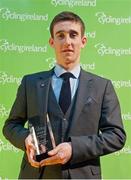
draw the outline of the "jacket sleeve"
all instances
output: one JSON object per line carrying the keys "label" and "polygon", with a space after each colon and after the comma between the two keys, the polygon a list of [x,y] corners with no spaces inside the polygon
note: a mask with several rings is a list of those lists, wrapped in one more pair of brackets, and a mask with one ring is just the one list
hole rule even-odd
{"label": "jacket sleeve", "polygon": [[98,134],[96,133],[85,136],[72,136],[71,135],[70,140],[72,144],[73,152],[72,158],[70,162],[71,164],[78,163],[86,161],[111,153],[121,149],[124,145],[125,144],[126,136],[123,126],[121,116],[120,106],[115,91],[111,82],[112,81],[107,81],[107,84],[103,95],[101,111],[100,113],[101,115],[99,121],[98,130]]}
{"label": "jacket sleeve", "polygon": [[16,98],[11,110],[10,114],[4,125],[3,129],[3,133],[7,140],[8,140],[15,146],[20,149],[25,150],[25,139],[29,133],[28,128],[27,130],[24,126],[27,120],[27,110],[26,93],[26,78],[25,76],[22,80],[21,84],[18,89]]}

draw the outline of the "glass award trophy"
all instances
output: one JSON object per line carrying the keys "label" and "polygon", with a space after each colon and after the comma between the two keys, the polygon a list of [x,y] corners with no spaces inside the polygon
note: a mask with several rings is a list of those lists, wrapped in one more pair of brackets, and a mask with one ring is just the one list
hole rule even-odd
{"label": "glass award trophy", "polygon": [[44,159],[48,157],[48,148],[46,147],[47,143],[47,127],[48,129],[48,130],[52,146],[54,149],[56,146],[56,145],[53,132],[52,129],[52,128],[49,118],[48,113],[47,116],[45,126],[43,122],[43,124],[38,122],[38,120],[32,121],[29,122],[29,127],[30,133],[32,137],[33,143],[35,147],[36,151],[36,155],[35,160],[39,162]]}

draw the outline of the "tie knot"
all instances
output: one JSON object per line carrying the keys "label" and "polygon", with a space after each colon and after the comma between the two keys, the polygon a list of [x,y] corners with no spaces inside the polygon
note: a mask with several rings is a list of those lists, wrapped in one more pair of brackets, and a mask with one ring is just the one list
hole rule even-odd
{"label": "tie knot", "polygon": [[62,74],[59,76],[65,80],[65,81],[68,80],[70,79],[68,78],[72,78],[70,77],[74,78],[76,77],[72,74],[73,73],[67,72]]}

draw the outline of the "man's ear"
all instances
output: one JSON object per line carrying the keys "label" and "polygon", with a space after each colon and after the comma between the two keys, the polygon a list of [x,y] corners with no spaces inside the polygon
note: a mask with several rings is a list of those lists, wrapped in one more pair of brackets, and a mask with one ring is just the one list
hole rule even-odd
{"label": "man's ear", "polygon": [[49,43],[52,48],[54,48],[54,39],[51,37],[50,36]]}
{"label": "man's ear", "polygon": [[84,48],[87,42],[87,38],[88,37],[84,36],[82,38],[82,48]]}

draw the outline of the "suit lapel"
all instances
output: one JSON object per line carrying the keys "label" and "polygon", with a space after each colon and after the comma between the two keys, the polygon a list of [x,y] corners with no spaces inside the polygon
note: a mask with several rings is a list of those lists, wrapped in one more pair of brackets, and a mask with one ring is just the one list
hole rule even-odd
{"label": "suit lapel", "polygon": [[78,88],[77,93],[76,102],[75,100],[74,110],[73,110],[74,112],[71,125],[69,133],[73,127],[73,123],[76,122],[86,102],[89,98],[91,95],[93,91],[92,89],[93,87],[93,80],[89,73],[88,73],[83,70],[81,70],[80,79]]}
{"label": "suit lapel", "polygon": [[47,111],[48,99],[48,95],[51,82],[51,78],[53,70],[52,72],[52,70],[50,71],[45,74],[45,73],[39,76],[37,82],[36,81],[37,85],[37,93],[38,99],[37,97],[38,103],[37,101],[38,105],[38,111],[40,115],[41,116],[46,115]]}

